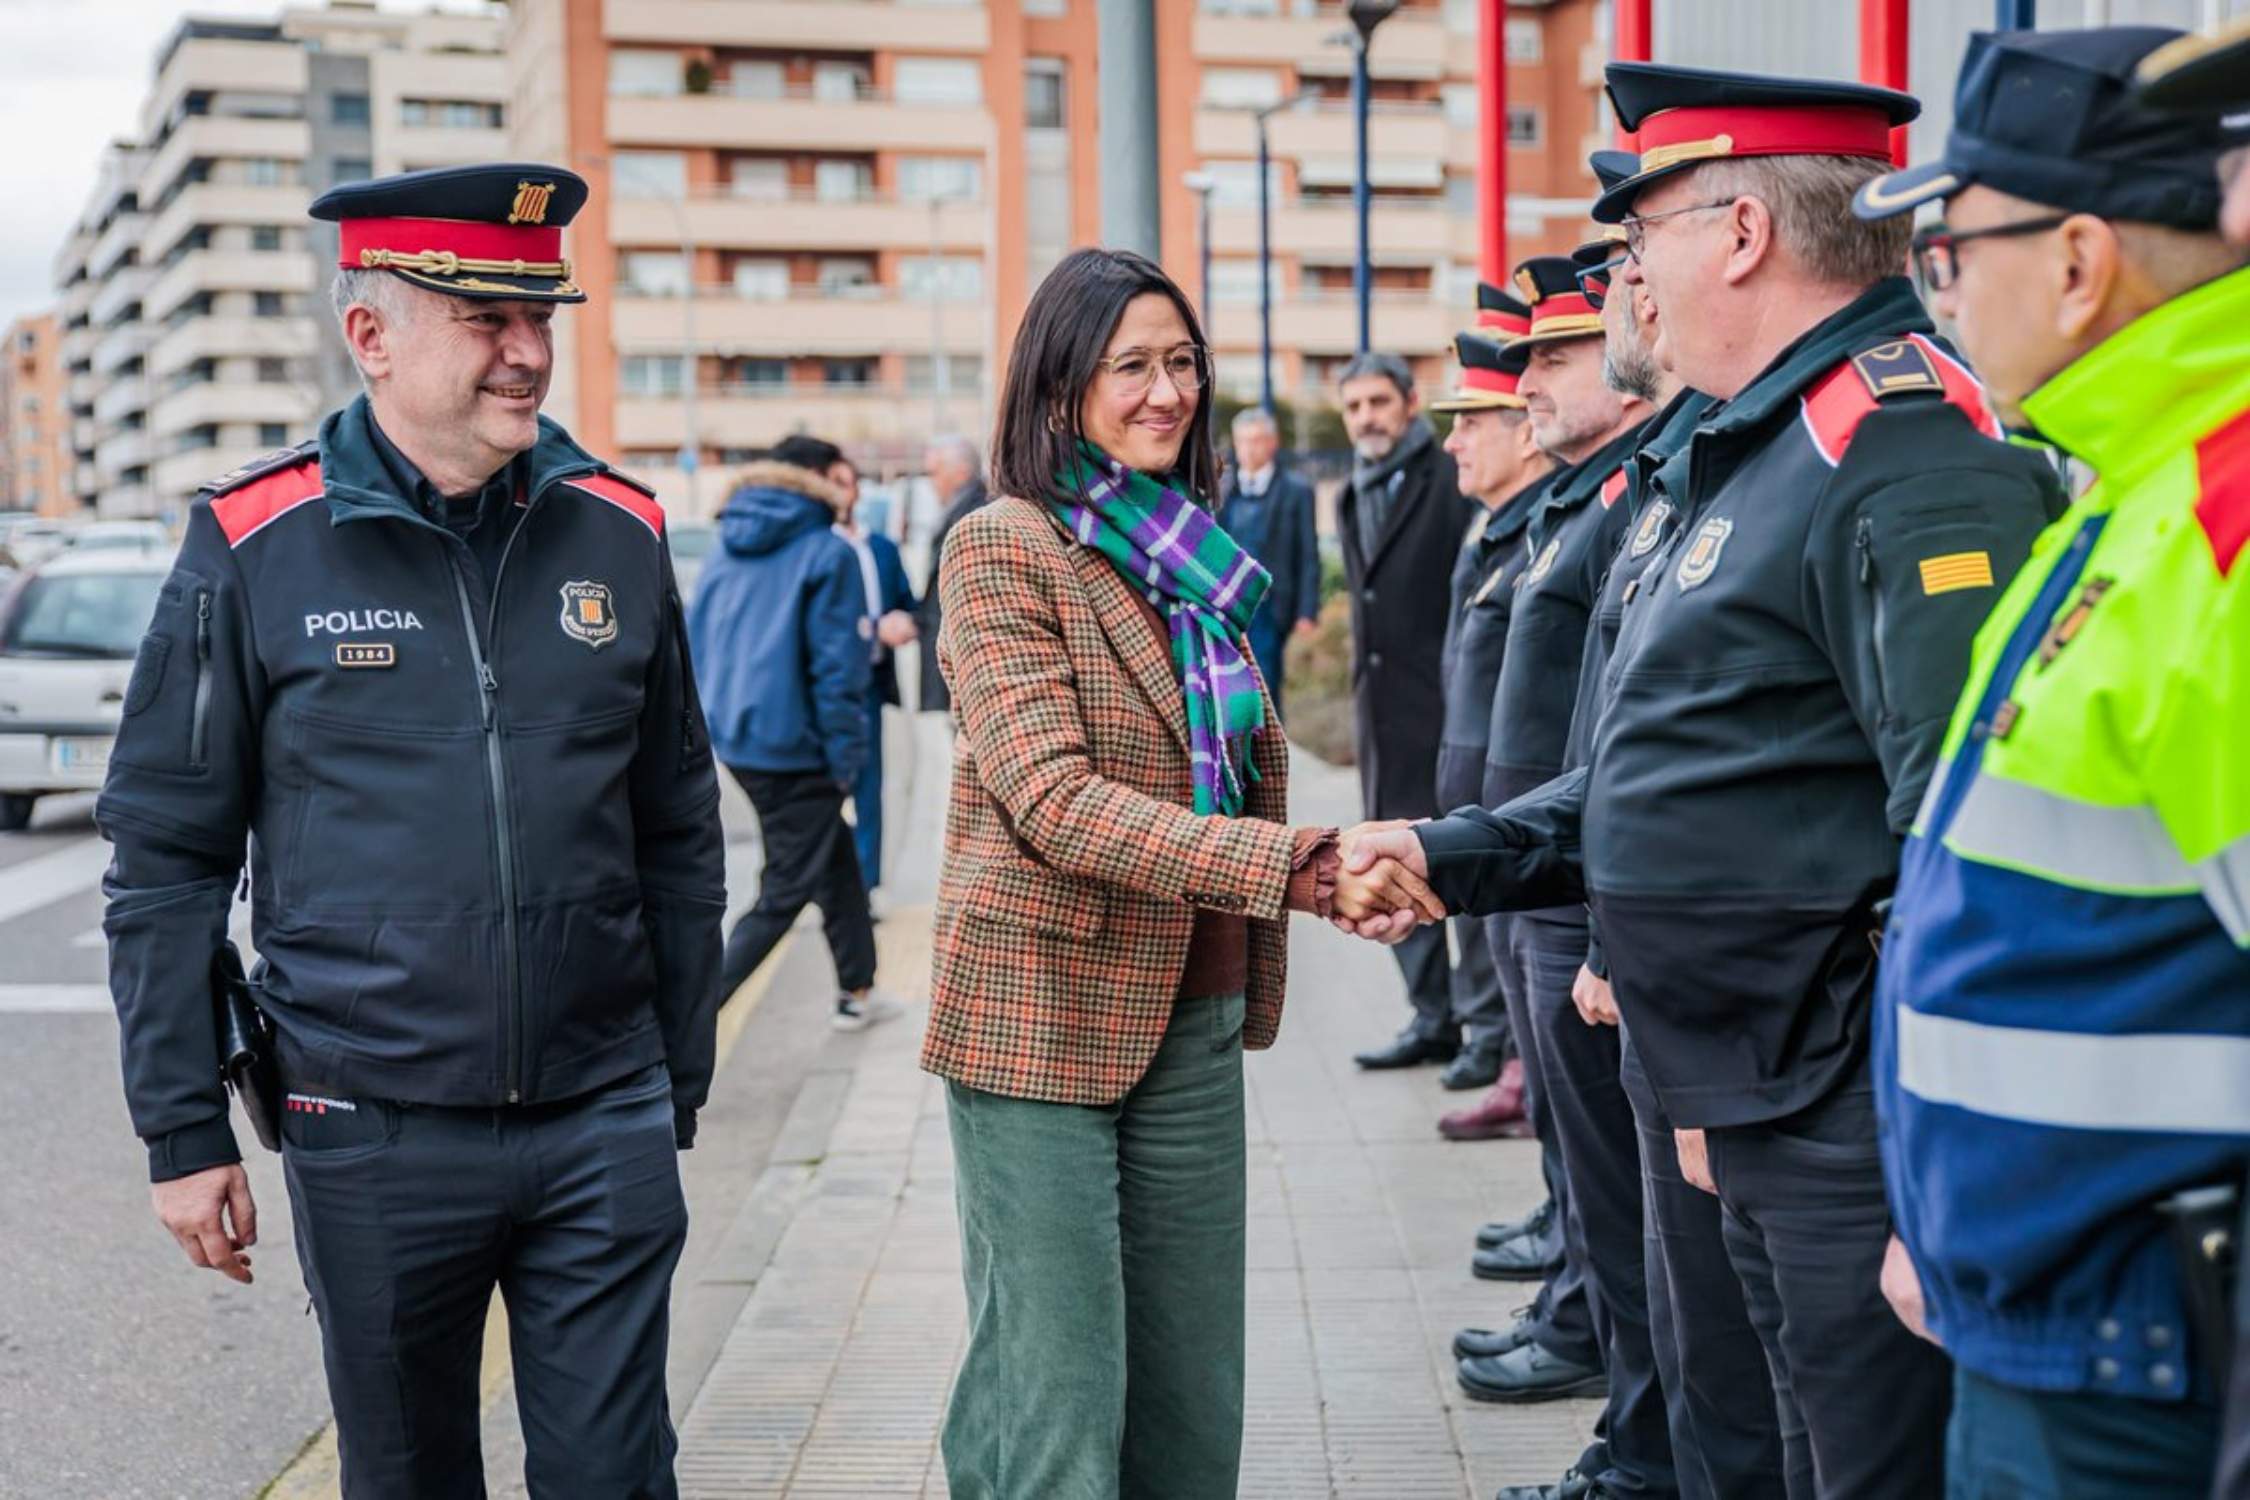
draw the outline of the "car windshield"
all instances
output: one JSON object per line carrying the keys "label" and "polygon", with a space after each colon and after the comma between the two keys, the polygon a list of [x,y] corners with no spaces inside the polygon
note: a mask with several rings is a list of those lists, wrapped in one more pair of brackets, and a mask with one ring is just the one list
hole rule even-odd
{"label": "car windshield", "polygon": [[31,578],[18,595],[0,638],[0,655],[93,657],[130,659],[150,622],[164,574],[148,571],[106,573],[73,573]]}

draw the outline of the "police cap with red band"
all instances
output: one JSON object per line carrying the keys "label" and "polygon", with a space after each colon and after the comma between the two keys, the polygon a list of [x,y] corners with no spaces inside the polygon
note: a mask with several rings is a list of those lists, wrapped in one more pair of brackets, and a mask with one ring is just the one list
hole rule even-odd
{"label": "police cap with red band", "polygon": [[1510,343],[1482,332],[1464,332],[1455,336],[1455,351],[1461,369],[1459,386],[1447,397],[1429,403],[1432,412],[1455,413],[1472,410],[1521,409],[1526,405],[1518,390],[1518,381],[1529,363],[1529,345],[1520,342]]}
{"label": "police cap with red band", "polygon": [[1549,255],[1530,258],[1518,266],[1515,276],[1518,292],[1531,302],[1531,329],[1517,342],[1521,347],[1582,337],[1600,337],[1603,332],[1600,312],[1586,296],[1577,279],[1577,265],[1570,257]]}
{"label": "police cap with red band", "polygon": [[1505,289],[1480,281],[1477,290],[1477,331],[1493,339],[1506,340],[1520,337],[1530,330],[1530,308],[1526,303],[1513,296]]}
{"label": "police cap with red band", "polygon": [[583,302],[562,247],[562,230],[585,205],[589,190],[583,178],[564,169],[536,163],[501,163],[416,171],[332,188],[310,205],[310,216],[340,224],[339,268],[349,270],[382,269],[429,290],[470,298]]}
{"label": "police cap with red band", "polygon": [[1632,211],[1635,197],[1654,184],[1706,162],[1755,156],[1814,155],[1891,160],[1890,131],[1917,118],[1921,106],[1910,94],[1870,85],[1769,76],[1648,63],[1618,62],[1606,66],[1607,89],[1621,126],[1633,135],[1640,158],[1638,172],[1602,192],[1591,214],[1600,223],[1621,223]]}

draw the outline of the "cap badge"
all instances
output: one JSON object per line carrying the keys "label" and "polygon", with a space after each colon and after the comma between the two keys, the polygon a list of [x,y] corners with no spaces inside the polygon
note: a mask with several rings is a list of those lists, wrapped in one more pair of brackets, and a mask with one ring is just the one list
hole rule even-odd
{"label": "cap badge", "polygon": [[554,182],[538,183],[519,180],[507,221],[510,224],[543,224],[555,189]]}
{"label": "cap badge", "polygon": [[560,589],[563,605],[560,621],[564,633],[597,651],[617,638],[621,630],[614,613],[612,590],[607,583],[582,580],[567,582]]}
{"label": "cap badge", "polygon": [[1734,528],[1733,520],[1715,517],[1706,521],[1697,532],[1676,573],[1676,583],[1682,593],[1706,583],[1717,567],[1722,551]]}

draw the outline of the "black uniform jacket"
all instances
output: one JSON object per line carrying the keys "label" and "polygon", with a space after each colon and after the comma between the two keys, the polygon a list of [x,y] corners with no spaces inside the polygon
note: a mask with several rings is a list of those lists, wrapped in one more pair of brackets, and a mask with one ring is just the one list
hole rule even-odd
{"label": "black uniform jacket", "polygon": [[1362,551],[1356,495],[1348,483],[1340,499],[1340,534],[1351,609],[1356,750],[1365,814],[1374,819],[1428,817],[1437,811],[1436,772],[1444,703],[1441,656],[1449,606],[1448,579],[1478,504],[1459,492],[1455,463],[1434,442],[1401,471],[1400,487],[1372,554]]}
{"label": "black uniform jacket", "polygon": [[1444,652],[1446,686],[1445,715],[1441,736],[1438,783],[1439,806],[1447,808],[1477,801],[1481,792],[1492,699],[1500,675],[1515,584],[1530,560],[1524,533],[1551,476],[1533,480],[1472,528],[1472,539],[1463,547],[1452,578],[1452,606]]}
{"label": "black uniform jacket", "polygon": [[1900,839],[1910,826],[1965,673],[1971,636],[2063,498],[2046,461],[2002,442],[1976,383],[1941,344],[1903,277],[1884,280],[1810,331],[1734,399],[1715,410],[1654,477],[1650,496],[1680,516],[1626,608],[1588,763],[1494,813],[1466,812],[1422,830],[1435,887],[1457,909],[1525,909],[1587,895],[1603,934],[1620,1007],[1665,1110],[1682,1127],[1717,1126],[1777,1118],[1817,1099],[1863,1064],[1875,953],[1873,907],[1894,884]]}
{"label": "black uniform jacket", "polygon": [[377,458],[364,397],[325,421],[318,440],[227,477],[193,505],[182,549],[139,651],[97,822],[115,847],[106,920],[129,1107],[159,1180],[237,1158],[219,1077],[208,974],[248,843],[259,978],[290,1087],[440,1105],[485,1106],[562,1100],[665,1061],[685,1145],[712,1072],[724,866],[715,781],[657,504],[542,420],[539,444],[518,462],[520,511],[490,589],[466,542],[409,503]]}

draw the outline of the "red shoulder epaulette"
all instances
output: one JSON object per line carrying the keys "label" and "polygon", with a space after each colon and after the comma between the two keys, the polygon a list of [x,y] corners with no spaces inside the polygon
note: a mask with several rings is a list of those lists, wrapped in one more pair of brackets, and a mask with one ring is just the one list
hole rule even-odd
{"label": "red shoulder epaulette", "polygon": [[1980,383],[1957,359],[1924,335],[1913,334],[1849,357],[1813,384],[1801,399],[1802,419],[1815,449],[1830,466],[1840,464],[1861,423],[1885,401],[1908,395],[1938,395],[1964,413],[1981,434],[1997,439],[2002,435]]}
{"label": "red shoulder epaulette", "polygon": [[1605,509],[1611,507],[1626,492],[1628,477],[1626,469],[1622,466],[1603,483],[1600,492],[1600,499]]}
{"label": "red shoulder epaulette", "polygon": [[209,500],[212,511],[231,547],[236,547],[286,513],[323,495],[324,483],[315,443],[267,454],[203,486],[200,493]]}
{"label": "red shoulder epaulette", "polygon": [[659,537],[663,537],[665,513],[651,491],[623,476],[613,473],[598,473],[578,477],[565,482],[632,515]]}
{"label": "red shoulder epaulette", "polygon": [[2222,577],[2226,576],[2250,540],[2250,410],[2240,413],[2204,437],[2196,446],[2199,495],[2194,511]]}

